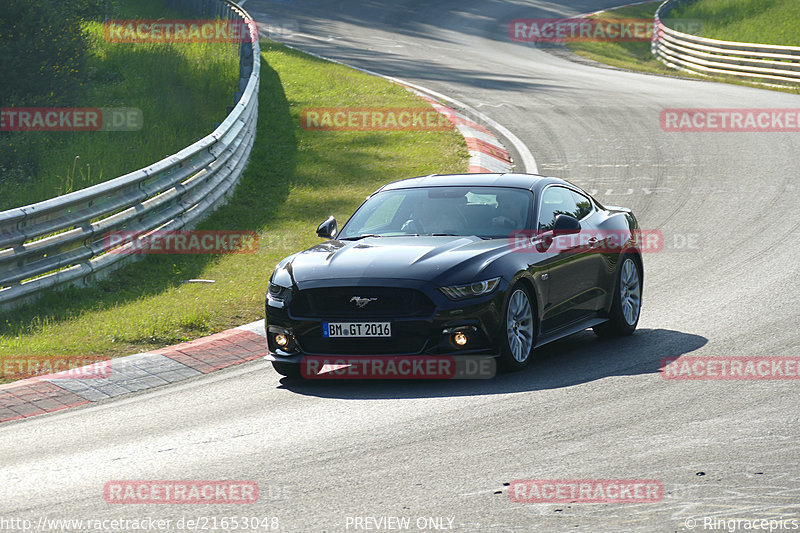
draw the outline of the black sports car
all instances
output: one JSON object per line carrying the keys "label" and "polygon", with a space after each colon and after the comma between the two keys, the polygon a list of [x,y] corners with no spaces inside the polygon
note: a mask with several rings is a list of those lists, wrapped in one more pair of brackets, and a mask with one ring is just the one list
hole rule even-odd
{"label": "black sports car", "polygon": [[280,374],[297,377],[303,356],[452,356],[495,357],[502,368],[515,371],[527,365],[536,347],[590,327],[601,336],[630,335],[637,327],[642,299],[643,267],[638,222],[629,209],[603,206],[579,188],[559,178],[509,173],[501,174],[430,175],[389,183],[370,196],[339,231],[336,220],[331,216],[317,228],[317,235],[329,240],[283,259],[270,277],[266,303],[266,327],[270,361]]}

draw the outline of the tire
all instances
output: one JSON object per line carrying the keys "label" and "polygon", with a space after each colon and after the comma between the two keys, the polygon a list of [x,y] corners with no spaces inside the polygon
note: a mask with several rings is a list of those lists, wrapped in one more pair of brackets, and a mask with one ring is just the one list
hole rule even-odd
{"label": "tire", "polygon": [[503,317],[503,324],[499,365],[505,371],[517,371],[526,367],[532,358],[535,341],[535,326],[533,306],[528,290],[521,284],[517,284],[509,290],[509,296],[506,302]]}
{"label": "tire", "polygon": [[300,364],[294,363],[288,363],[284,362],[272,361],[272,365],[276,372],[284,376],[292,378],[301,378]]}
{"label": "tire", "polygon": [[636,329],[640,315],[642,299],[641,267],[639,262],[631,253],[622,256],[617,272],[615,283],[613,300],[609,316],[609,321],[593,327],[595,334],[602,337],[615,337],[631,335]]}

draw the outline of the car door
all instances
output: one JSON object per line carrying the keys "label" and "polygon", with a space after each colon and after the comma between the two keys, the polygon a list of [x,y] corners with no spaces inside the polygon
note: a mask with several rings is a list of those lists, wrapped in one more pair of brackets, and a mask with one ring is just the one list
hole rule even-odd
{"label": "car door", "polygon": [[586,267],[585,274],[585,280],[588,292],[582,308],[589,314],[593,314],[606,307],[607,281],[606,263],[602,251],[612,249],[614,245],[608,242],[609,237],[613,239],[617,235],[610,235],[608,231],[601,231],[599,223],[604,217],[601,211],[597,210],[593,201],[583,193],[573,189],[571,191],[577,207],[574,215],[581,223],[581,242],[588,244],[579,251],[585,256],[584,262]]}
{"label": "car door", "polygon": [[[540,238],[550,244],[545,252],[549,256],[544,262],[547,286],[546,297],[542,319],[543,332],[546,333],[595,314],[602,299],[602,292],[598,290],[600,269],[602,262],[601,254],[594,253],[594,244],[588,242],[583,233],[583,229],[593,230],[590,219],[593,212],[593,207],[589,199],[566,187],[553,185],[545,188],[540,197],[536,227]],[[553,236],[552,232],[556,217],[561,214],[572,216],[580,220],[582,225],[582,233],[577,235]]]}

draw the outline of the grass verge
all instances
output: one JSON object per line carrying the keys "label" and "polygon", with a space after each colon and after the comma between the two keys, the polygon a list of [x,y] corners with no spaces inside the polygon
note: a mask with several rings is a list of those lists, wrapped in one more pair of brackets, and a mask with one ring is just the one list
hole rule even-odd
{"label": "grass verge", "polygon": [[[650,41],[632,41],[628,42],[610,41],[604,42],[584,41],[568,42],[566,47],[579,55],[599,62],[622,68],[654,73],[675,75],[676,71],[667,67],[655,59],[651,52]],[[643,19],[653,21],[655,10],[663,1],[659,0],[638,5],[608,10],[599,15],[604,19]]]}
{"label": "grass verge", "polygon": [[[318,242],[315,226],[331,213],[342,223],[366,196],[386,182],[418,175],[467,171],[468,153],[463,139],[455,130],[392,132],[309,131],[300,128],[300,113],[306,107],[427,107],[427,103],[401,87],[336,64],[329,63],[270,42],[262,41],[262,72],[259,99],[258,133],[248,167],[231,201],[211,215],[197,229],[254,230],[259,234],[259,250],[254,254],[213,256],[155,255],[124,268],[93,287],[50,294],[31,305],[0,316],[0,357],[79,355],[116,357],[188,340],[262,318],[267,280],[277,262],[288,254]],[[192,278],[216,280],[214,284],[182,284]]]}
{"label": "grass verge", "polygon": [[[753,28],[762,28],[749,35],[750,42],[762,42],[776,44],[770,37],[766,20],[776,17],[773,21],[776,25],[783,24],[777,19],[789,8],[782,4],[796,3],[796,0],[700,0],[697,2],[672,11],[664,22],[669,26],[671,19],[700,20],[705,36],[729,40],[741,40],[737,33],[725,33],[721,28],[740,28],[750,24],[750,16],[759,22]],[[655,59],[651,52],[650,42],[632,41],[634,42],[571,42],[566,44],[567,48],[583,57],[616,67],[637,71],[696,79],[710,80],[749,86],[766,87],[757,83],[731,76],[703,76],[685,71],[681,71],[670,68]],[[656,10],[663,0],[659,0],[638,5],[609,10],[599,15],[605,18],[631,18],[652,20]],[[795,12],[786,23],[786,31],[797,26],[800,12]],[[782,87],[769,87],[786,92],[800,93],[800,87],[788,86]],[[794,29],[795,45],[800,33]],[[714,19],[724,15],[724,22]],[[768,10],[766,4],[776,4]],[[710,8],[702,7],[707,4],[714,5]],[[723,9],[723,5],[728,5],[729,9]],[[731,35],[737,35],[737,39],[732,39]],[[759,6],[764,6],[763,12]]]}
{"label": "grass verge", "polygon": [[[9,169],[0,169],[0,210],[23,206],[87,187],[142,168],[171,154],[207,135],[227,114],[226,107],[232,105],[239,74],[238,44],[229,43],[111,43],[104,38],[103,23],[87,21],[81,24],[91,43],[86,78],[74,107],[119,108],[139,108],[142,112],[142,128],[136,131],[40,132],[16,132],[0,136],[0,160],[12,162]],[[114,17],[122,19],[186,18],[164,8],[163,0],[129,0],[115,5]]]}
{"label": "grass verge", "polygon": [[698,35],[710,38],[731,41],[793,46],[800,46],[800,11],[797,0],[701,0],[693,3],[680,4],[670,12],[670,17],[692,19],[696,19],[702,22],[702,30]]}

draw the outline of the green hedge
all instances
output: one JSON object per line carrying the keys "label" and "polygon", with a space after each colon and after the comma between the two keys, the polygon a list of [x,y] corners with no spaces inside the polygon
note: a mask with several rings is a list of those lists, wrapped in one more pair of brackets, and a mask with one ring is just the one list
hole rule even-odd
{"label": "green hedge", "polygon": [[0,103],[3,107],[25,106],[71,105],[78,93],[82,82],[85,78],[85,67],[89,44],[81,26],[81,20],[102,16],[103,0],[3,0],[0,17],[0,70],[6,78],[0,86]]}
{"label": "green hedge", "polygon": [[[101,19],[106,11],[116,0],[1,0],[0,5],[0,72],[3,78],[0,82],[0,108],[74,106],[80,98],[87,80],[86,64],[89,51],[89,41],[81,25],[82,20]],[[49,148],[13,132],[0,132],[0,181],[22,183],[25,177],[36,174],[41,151]]]}

